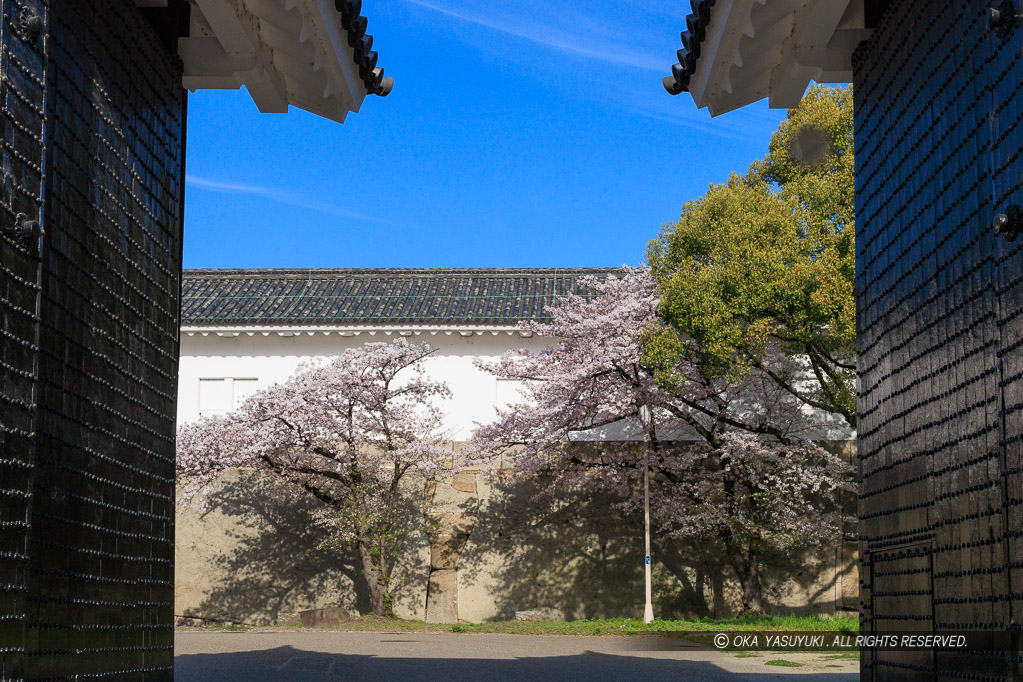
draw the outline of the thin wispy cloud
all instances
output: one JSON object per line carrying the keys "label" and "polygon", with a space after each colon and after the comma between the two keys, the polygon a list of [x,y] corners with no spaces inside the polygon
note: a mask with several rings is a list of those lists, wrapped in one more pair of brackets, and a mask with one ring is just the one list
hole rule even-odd
{"label": "thin wispy cloud", "polygon": [[[624,66],[651,71],[666,71],[666,58],[625,51],[622,42],[602,41],[594,41],[595,36],[590,31],[571,33],[549,26],[532,23],[515,22],[499,16],[484,16],[468,14],[435,4],[426,0],[407,0],[407,2],[463,21],[479,25],[492,30],[522,38],[564,53],[620,66]],[[520,12],[522,16],[529,12]]]}
{"label": "thin wispy cloud", "polygon": [[390,225],[390,221],[377,216],[364,214],[346,209],[336,204],[313,200],[296,193],[284,191],[276,188],[218,180],[191,175],[186,175],[186,186],[216,192],[232,194],[246,194],[256,196],[271,201],[325,214]]}
{"label": "thin wispy cloud", "polygon": [[736,126],[733,122],[734,118],[727,120],[713,119],[699,115],[693,116],[687,116],[682,112],[665,112],[663,107],[655,107],[639,105],[627,107],[629,111],[642,117],[679,126],[692,130],[699,130],[720,137],[736,140],[757,140],[763,138],[764,132],[760,126]]}
{"label": "thin wispy cloud", "polygon": [[[719,138],[744,142],[761,138],[777,125],[777,116],[751,107],[716,120],[694,108],[688,96],[670,97],[662,88],[661,79],[668,74],[678,46],[677,30],[685,25],[684,10],[666,12],[659,2],[656,7],[641,0],[590,0],[586,3],[557,3],[543,0],[403,0],[407,4],[484,29],[517,37],[560,53],[602,63],[589,71],[584,83],[574,76],[572,81],[584,97],[603,107],[612,106],[644,118],[703,133]],[[539,58],[559,69],[559,63],[538,50]],[[491,41],[484,49],[507,50],[506,46]],[[638,69],[644,73],[625,73],[625,68]]]}

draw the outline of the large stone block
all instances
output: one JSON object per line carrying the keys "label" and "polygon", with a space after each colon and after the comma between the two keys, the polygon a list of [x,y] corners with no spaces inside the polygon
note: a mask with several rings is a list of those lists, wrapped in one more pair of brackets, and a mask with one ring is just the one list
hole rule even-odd
{"label": "large stone block", "polygon": [[444,511],[452,512],[471,513],[476,511],[480,502],[475,492],[475,482],[470,476],[470,480],[461,480],[458,487],[453,486],[453,481],[444,481],[432,484],[427,490],[427,510],[439,512]]}
{"label": "large stone block", "polygon": [[458,491],[475,495],[477,492],[476,478],[475,474],[468,472],[462,472],[457,474],[452,478],[451,487]]}
{"label": "large stone block", "polygon": [[307,610],[299,612],[298,616],[305,627],[336,627],[351,620],[351,616],[346,609],[338,607],[326,608]]}
{"label": "large stone block", "polygon": [[458,619],[457,592],[457,573],[455,569],[443,569],[432,571],[429,578],[427,602],[426,621],[433,623],[456,623]]}
{"label": "large stone block", "polygon": [[346,574],[346,565],[357,565],[358,559],[353,553],[344,557],[329,552],[311,551],[323,536],[308,523],[309,502],[284,505],[279,504],[269,483],[251,471],[230,470],[219,477],[210,495],[208,508],[204,510],[196,502],[176,510],[177,523],[175,548],[175,611],[177,615],[266,626],[277,624],[286,614],[327,606],[340,606],[352,611],[369,610],[368,594],[360,574]]}
{"label": "large stone block", "polygon": [[468,538],[468,534],[438,534],[430,535],[431,569],[456,569],[459,558]]}

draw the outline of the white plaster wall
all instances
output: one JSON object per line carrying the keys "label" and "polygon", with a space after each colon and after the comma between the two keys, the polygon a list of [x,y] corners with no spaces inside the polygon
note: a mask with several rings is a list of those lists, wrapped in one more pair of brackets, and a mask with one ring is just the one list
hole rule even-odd
{"label": "white plaster wall", "polygon": [[[301,561],[291,561],[287,553],[302,551],[293,546],[274,553],[263,548],[283,545],[271,533],[269,542],[262,541],[263,534],[277,532],[291,539],[289,528],[309,529],[304,517],[287,525],[267,516],[280,512],[271,505],[259,506],[261,497],[235,486],[232,505],[204,515],[193,509],[178,514],[176,614],[258,623],[276,623],[282,613],[331,605],[355,605],[355,583],[340,565],[324,569],[303,552]],[[609,565],[585,601],[577,596],[578,585],[582,567],[560,563],[563,547],[608,547],[587,536],[571,544],[557,532],[534,543],[520,542],[517,510],[496,514],[490,504],[491,486],[479,480],[481,512],[460,560],[457,586],[459,618],[472,621],[511,616],[515,609],[554,608],[566,616],[616,615],[615,604],[638,588],[628,563]],[[217,378],[256,379],[257,389],[287,379],[306,360],[328,357],[368,342],[393,341],[398,333],[346,336],[318,332],[283,338],[275,332],[219,336],[214,331],[206,335],[182,333],[178,411],[179,424],[199,417],[199,380]],[[447,382],[454,396],[444,404],[451,441],[466,441],[477,423],[493,420],[495,402],[515,390],[474,365],[476,360],[492,360],[513,349],[539,350],[549,343],[547,339],[486,331],[478,335],[426,331],[410,340],[427,342],[439,350],[424,362],[429,376]],[[848,581],[855,594],[855,560],[845,557],[842,564],[825,563],[794,582],[785,574],[781,590],[768,596],[790,610],[829,610],[843,599],[839,589]],[[402,617],[424,618],[430,552],[424,541],[418,544],[395,570],[396,610]],[[633,428],[591,434],[586,438],[620,440],[636,438]],[[252,593],[273,594],[273,600],[250,601]],[[510,576],[516,568],[526,566],[526,575]],[[259,566],[250,557],[260,557]]]}
{"label": "white plaster wall", "polygon": [[[400,337],[398,331],[363,331],[356,336],[344,336],[336,332],[295,332],[293,336],[281,336],[275,331],[220,335],[216,332],[186,332],[181,335],[178,399],[178,424],[189,422],[200,417],[199,380],[220,378],[252,380],[237,384],[239,393],[264,388],[289,378],[303,362],[328,357],[369,342],[390,342]],[[513,331],[477,331],[468,336],[458,331],[433,331],[425,330],[408,337],[412,342],[426,342],[438,350],[423,362],[429,377],[448,383],[453,397],[440,403],[445,415],[445,437],[453,441],[467,441],[477,423],[489,423],[495,418],[495,404],[499,401],[505,405],[517,401],[518,383],[499,379],[475,366],[476,360],[493,361],[506,351],[524,349],[534,352],[550,344],[549,340],[539,336],[524,337]],[[851,440],[856,436],[839,417],[804,407],[819,426],[814,432],[802,434],[814,440]],[[638,423],[621,423],[590,431],[571,434],[571,440],[640,440],[642,436]],[[686,440],[693,437],[684,432],[663,428],[660,437],[665,440]]]}
{"label": "white plaster wall", "polygon": [[[371,337],[368,332],[346,337],[336,333],[306,332],[290,337],[279,336],[275,331],[266,336],[257,331],[250,337],[245,331],[236,336],[218,336],[214,331],[207,335],[183,333],[181,337],[178,400],[178,424],[189,422],[200,417],[199,379],[227,378],[256,379],[255,388],[261,389],[286,379],[305,361],[332,356],[348,348],[359,347],[368,342],[393,341],[399,334],[386,335],[382,330]],[[438,351],[424,361],[424,368],[429,377],[447,382],[453,397],[440,404],[446,413],[445,428],[450,440],[463,441],[468,438],[477,422],[485,423],[494,419],[497,396],[507,396],[511,392],[506,384],[499,388],[497,378],[477,368],[474,363],[477,359],[494,360],[506,351],[524,348],[536,351],[549,342],[539,336],[523,337],[516,333],[484,331],[466,338],[456,331],[451,333],[423,331],[420,335],[409,337],[410,341],[428,343]]]}

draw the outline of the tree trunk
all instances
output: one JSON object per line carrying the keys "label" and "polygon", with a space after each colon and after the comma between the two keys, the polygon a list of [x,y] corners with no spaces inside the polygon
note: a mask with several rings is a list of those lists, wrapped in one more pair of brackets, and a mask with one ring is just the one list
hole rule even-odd
{"label": "tree trunk", "polygon": [[363,566],[363,573],[368,585],[371,597],[373,613],[380,616],[389,615],[385,609],[385,587],[382,574],[374,561],[369,545],[360,541],[358,545],[358,550]]}
{"label": "tree trunk", "polygon": [[735,542],[729,532],[723,537],[725,553],[740,582],[742,589],[742,597],[741,604],[743,614],[764,615],[762,595],[761,565],[760,556],[756,549],[743,543]]}
{"label": "tree trunk", "polygon": [[759,615],[765,614],[762,600],[762,590],[760,558],[755,551],[751,550],[746,553],[744,570],[742,575],[743,587],[743,612]]}

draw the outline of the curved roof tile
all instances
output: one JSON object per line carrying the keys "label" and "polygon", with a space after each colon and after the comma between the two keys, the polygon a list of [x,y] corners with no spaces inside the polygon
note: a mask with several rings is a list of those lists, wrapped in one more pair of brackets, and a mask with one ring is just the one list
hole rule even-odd
{"label": "curved roof tile", "polygon": [[341,15],[341,26],[346,31],[348,44],[354,51],[354,58],[359,70],[359,75],[369,94],[385,96],[390,92],[393,86],[393,79],[384,76],[384,69],[376,66],[378,54],[372,50],[373,36],[366,33],[369,19],[361,15],[362,0],[335,0],[335,8]]}
{"label": "curved roof tile", "polygon": [[686,17],[686,30],[681,33],[682,48],[677,51],[678,62],[672,66],[672,75],[665,77],[663,81],[665,89],[672,95],[676,95],[688,90],[689,81],[696,68],[696,64],[701,52],[701,44],[705,38],[707,29],[711,19],[711,10],[716,0],[690,0],[691,14]]}

